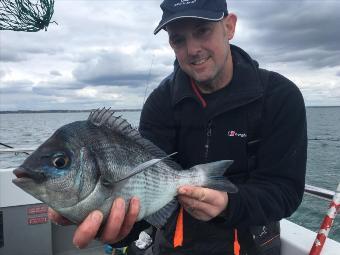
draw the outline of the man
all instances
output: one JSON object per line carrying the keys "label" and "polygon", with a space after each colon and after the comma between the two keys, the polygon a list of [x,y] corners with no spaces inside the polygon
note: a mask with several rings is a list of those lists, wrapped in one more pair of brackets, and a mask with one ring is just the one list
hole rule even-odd
{"label": "man", "polygon": [[[234,162],[225,175],[238,186],[240,192],[233,194],[200,187],[185,186],[180,188],[178,197],[182,208],[171,217],[165,227],[157,232],[154,245],[154,254],[280,254],[280,249],[278,221],[292,214],[300,204],[303,195],[306,163],[306,119],[303,99],[298,89],[291,81],[276,73],[260,69],[256,61],[240,48],[229,44],[234,35],[237,18],[234,14],[228,12],[225,0],[165,0],[161,5],[163,12],[162,19],[155,31],[166,30],[169,36],[169,43],[176,56],[174,71],[152,92],[143,108],[140,123],[140,132],[146,138],[152,141],[168,153],[178,151],[177,161],[185,168],[198,164],[231,158]],[[125,201],[118,199],[113,204],[110,216],[103,231],[102,240],[109,243],[115,243],[123,239],[131,241],[141,223],[134,223],[140,207],[137,197],[130,201],[129,208],[125,214]],[[77,228],[73,243],[82,248],[96,235],[102,220],[101,212],[95,211]],[[52,213],[51,218],[60,222],[59,218]]]}

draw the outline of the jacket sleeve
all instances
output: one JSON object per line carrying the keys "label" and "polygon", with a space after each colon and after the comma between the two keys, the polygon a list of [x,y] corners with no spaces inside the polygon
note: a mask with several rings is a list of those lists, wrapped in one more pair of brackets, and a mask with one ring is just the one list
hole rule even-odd
{"label": "jacket sleeve", "polygon": [[273,73],[270,78],[264,104],[263,125],[261,130],[262,138],[257,157],[258,161],[257,167],[249,173],[249,178],[246,183],[239,185],[239,192],[235,194],[229,194],[229,203],[224,215],[228,223],[233,226],[265,225],[270,222],[279,220],[292,214],[298,207],[302,200],[304,190],[306,167],[307,147],[306,113],[302,95],[296,86],[290,81],[277,73]]}

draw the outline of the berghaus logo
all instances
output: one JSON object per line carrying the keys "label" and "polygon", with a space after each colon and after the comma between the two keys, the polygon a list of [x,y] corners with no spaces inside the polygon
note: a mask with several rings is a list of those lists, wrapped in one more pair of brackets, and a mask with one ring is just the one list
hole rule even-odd
{"label": "berghaus logo", "polygon": [[227,133],[229,137],[239,137],[243,138],[247,137],[247,134],[243,133],[239,133],[235,131],[231,130],[233,131],[228,131]]}

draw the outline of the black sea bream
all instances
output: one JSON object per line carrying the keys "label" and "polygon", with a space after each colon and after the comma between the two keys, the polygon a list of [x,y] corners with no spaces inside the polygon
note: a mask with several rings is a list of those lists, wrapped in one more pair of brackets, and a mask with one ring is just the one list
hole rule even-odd
{"label": "black sea bream", "polygon": [[74,122],[61,127],[35,151],[34,151],[14,173],[18,177],[12,182],[36,198],[42,201],[74,223],[80,223],[92,210],[99,209],[104,213],[104,219],[108,216],[113,200],[118,197],[124,198],[128,202],[133,195],[140,199],[141,205],[138,220],[144,219],[155,226],[162,226],[178,205],[176,198],[178,187],[185,184],[202,186],[235,193],[238,189],[222,175],[233,161],[224,160],[195,166],[187,170],[182,170],[180,166],[168,157],[164,152],[149,141],[141,137],[138,131],[132,127],[126,120],[115,116],[112,111],[102,109],[91,113],[88,120]]}

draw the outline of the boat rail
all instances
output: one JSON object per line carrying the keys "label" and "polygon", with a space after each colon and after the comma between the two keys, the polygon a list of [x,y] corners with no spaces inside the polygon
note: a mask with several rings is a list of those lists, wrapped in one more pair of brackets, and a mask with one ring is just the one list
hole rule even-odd
{"label": "boat rail", "polygon": [[307,184],[305,186],[304,193],[311,196],[328,201],[330,202],[335,194],[335,192],[330,190],[326,189],[311,185]]}

